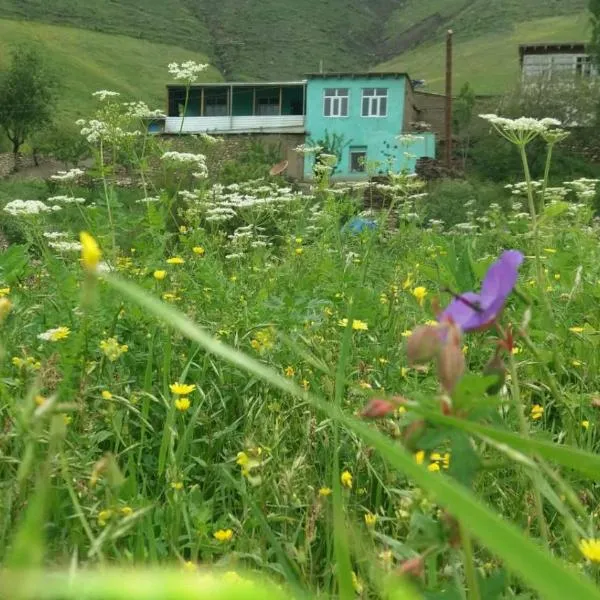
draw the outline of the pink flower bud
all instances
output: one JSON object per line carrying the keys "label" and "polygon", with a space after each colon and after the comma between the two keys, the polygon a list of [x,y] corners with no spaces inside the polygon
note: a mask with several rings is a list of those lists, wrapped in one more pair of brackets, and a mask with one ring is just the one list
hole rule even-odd
{"label": "pink flower bud", "polygon": [[419,326],[409,338],[407,342],[407,356],[411,365],[425,363],[433,359],[438,353],[441,346],[441,340],[439,328],[436,326]]}
{"label": "pink flower bud", "polygon": [[361,412],[360,415],[362,418],[373,419],[377,419],[382,418],[392,413],[396,407],[393,403],[383,399],[373,398],[369,402]]}
{"label": "pink flower bud", "polygon": [[442,348],[438,355],[437,365],[438,371],[438,376],[443,389],[451,395],[457,383],[465,372],[466,366],[464,355],[459,345],[448,341]]}
{"label": "pink flower bud", "polygon": [[419,578],[423,577],[424,573],[424,560],[423,556],[418,556],[407,560],[400,564],[397,570],[398,574],[405,576],[409,576]]}

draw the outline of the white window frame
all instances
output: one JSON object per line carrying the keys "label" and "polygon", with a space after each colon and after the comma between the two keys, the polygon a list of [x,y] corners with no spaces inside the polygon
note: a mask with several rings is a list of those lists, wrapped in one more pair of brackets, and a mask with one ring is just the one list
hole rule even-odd
{"label": "white window frame", "polygon": [[[388,111],[389,99],[388,88],[380,88],[374,87],[372,88],[363,88],[361,102],[361,116],[364,118],[384,118],[388,116]],[[365,110],[365,100],[368,104],[366,112]],[[385,111],[382,111],[382,103],[385,107]]]}
{"label": "white window frame", "polygon": [[[350,147],[349,152],[349,167],[350,173],[367,173],[367,146],[356,146],[354,147]],[[354,154],[360,154],[364,156],[364,162],[361,166],[361,168],[356,170],[352,168],[353,158]]]}
{"label": "white window frame", "polygon": [[[349,108],[350,98],[349,88],[325,88],[323,92],[323,114],[325,118],[347,118],[349,115]],[[345,114],[342,110],[343,101],[345,99],[346,109]],[[328,115],[327,112],[326,107],[328,99],[330,110]],[[334,94],[328,94],[328,90],[333,90]]]}

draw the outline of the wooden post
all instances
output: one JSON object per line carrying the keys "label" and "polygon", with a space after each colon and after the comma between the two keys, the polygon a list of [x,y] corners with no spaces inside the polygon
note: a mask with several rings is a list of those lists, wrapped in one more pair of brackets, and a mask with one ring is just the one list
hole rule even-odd
{"label": "wooden post", "polygon": [[205,109],[205,88],[203,87],[201,88],[200,109],[200,116],[204,117]]}
{"label": "wooden post", "polygon": [[447,33],[446,48],[446,100],[445,123],[445,165],[450,170],[452,162],[452,70],[453,66],[452,47],[452,41],[453,31],[449,29]]}
{"label": "wooden post", "polygon": [[283,93],[283,89],[281,86],[279,89],[279,116],[283,115],[282,114],[282,107]]}

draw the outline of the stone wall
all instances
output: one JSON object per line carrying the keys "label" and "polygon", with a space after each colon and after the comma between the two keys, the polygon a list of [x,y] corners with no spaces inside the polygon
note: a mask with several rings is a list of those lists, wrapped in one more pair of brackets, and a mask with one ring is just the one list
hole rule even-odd
{"label": "stone wall", "polygon": [[[6,177],[14,172],[15,168],[15,159],[13,153],[0,153],[0,178]],[[34,162],[33,157],[18,155],[19,168],[26,168],[34,166]]]}

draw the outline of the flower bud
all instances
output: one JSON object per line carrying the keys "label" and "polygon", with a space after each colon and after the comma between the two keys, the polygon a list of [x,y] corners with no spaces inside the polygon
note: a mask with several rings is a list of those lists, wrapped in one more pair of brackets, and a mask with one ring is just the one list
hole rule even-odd
{"label": "flower bud", "polygon": [[434,358],[438,353],[441,346],[441,340],[438,326],[419,326],[409,338],[407,342],[407,356],[411,365],[425,363]]}
{"label": "flower bud", "polygon": [[404,576],[409,576],[419,578],[423,577],[424,573],[424,556],[418,556],[409,559],[400,564],[397,570],[397,574]]}
{"label": "flower bud", "polygon": [[369,402],[361,412],[360,417],[368,419],[377,419],[382,418],[392,413],[396,407],[393,403],[383,399],[373,398]]}
{"label": "flower bud", "polygon": [[438,355],[437,364],[439,380],[445,392],[451,395],[457,383],[465,372],[466,365],[464,355],[461,348],[456,344],[448,341],[442,348]]}

